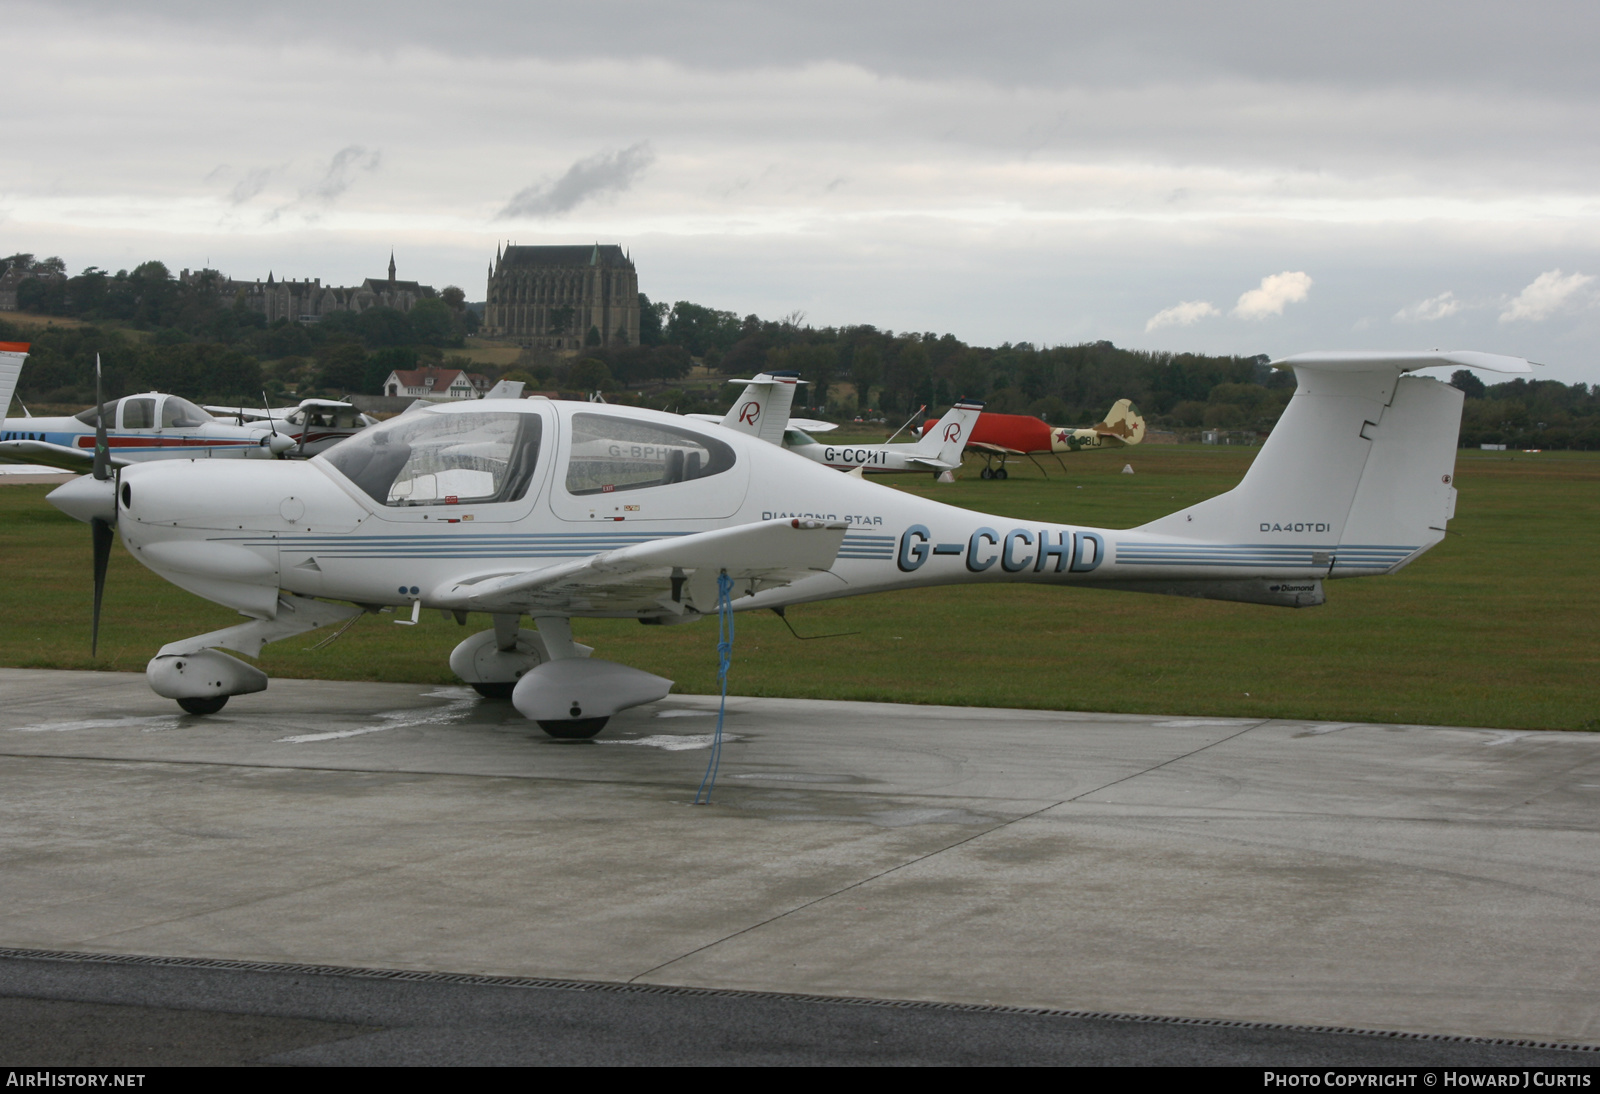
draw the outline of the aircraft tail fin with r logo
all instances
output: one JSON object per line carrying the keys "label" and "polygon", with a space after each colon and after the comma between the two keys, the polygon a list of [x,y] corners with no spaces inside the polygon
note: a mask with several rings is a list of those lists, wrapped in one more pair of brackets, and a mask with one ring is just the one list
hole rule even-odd
{"label": "aircraft tail fin with r logo", "polygon": [[807,382],[799,380],[797,371],[761,372],[749,381],[730,380],[729,382],[744,382],[748,385],[721,421],[722,426],[752,435],[776,445],[781,445],[798,385]]}
{"label": "aircraft tail fin with r logo", "polygon": [[935,425],[924,432],[913,447],[916,455],[931,458],[951,467],[958,466],[984,404],[976,401],[962,400],[953,405]]}

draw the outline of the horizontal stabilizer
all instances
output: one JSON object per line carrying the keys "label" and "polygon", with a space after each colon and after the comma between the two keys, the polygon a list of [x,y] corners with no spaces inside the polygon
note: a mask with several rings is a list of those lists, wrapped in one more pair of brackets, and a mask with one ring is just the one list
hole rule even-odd
{"label": "horizontal stabilizer", "polygon": [[1436,351],[1323,351],[1298,354],[1271,362],[1274,369],[1305,368],[1334,371],[1365,372],[1391,368],[1401,372],[1438,367],[1477,369],[1508,374],[1526,374],[1532,372],[1532,364],[1525,359],[1476,351]]}

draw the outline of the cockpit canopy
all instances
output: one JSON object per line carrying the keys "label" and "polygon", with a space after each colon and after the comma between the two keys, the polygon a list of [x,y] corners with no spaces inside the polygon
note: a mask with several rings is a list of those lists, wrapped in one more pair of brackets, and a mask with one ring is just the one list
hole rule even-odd
{"label": "cockpit canopy", "polygon": [[195,404],[179,396],[145,393],[107,402],[99,407],[91,407],[75,415],[75,419],[91,427],[96,426],[103,412],[107,429],[154,429],[157,423],[157,403],[160,403],[159,421],[162,428],[194,428],[214,420],[210,414]]}
{"label": "cockpit canopy", "polygon": [[543,424],[541,415],[515,412],[448,413],[426,412],[404,416],[367,428],[319,456],[381,505],[397,507],[517,501],[526,495],[538,458]]}

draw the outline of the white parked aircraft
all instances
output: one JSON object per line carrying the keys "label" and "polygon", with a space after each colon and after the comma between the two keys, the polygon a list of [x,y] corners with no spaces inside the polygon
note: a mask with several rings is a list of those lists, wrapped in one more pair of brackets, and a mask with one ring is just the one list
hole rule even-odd
{"label": "white parked aircraft", "polygon": [[809,383],[800,379],[797,371],[761,372],[751,379],[729,379],[728,383],[746,383],[746,387],[724,416],[694,413],[685,416],[693,419],[717,423],[733,430],[751,435],[774,444],[784,445],[787,429],[792,426],[813,432],[827,432],[837,428],[837,424],[824,421],[791,417],[790,413],[798,385]]}
{"label": "white parked aircraft", "polygon": [[832,471],[770,443],[674,415],[623,407],[535,399],[434,406],[376,425],[309,462],[165,461],[75,480],[50,494],[51,502],[97,529],[96,578],[102,580],[113,525],[133,557],[171,582],[250,617],[246,623],[167,644],[146,667],[152,689],[194,713],[215,712],[233,695],[263,690],[267,675],[222,649],[256,657],[264,644],[387,606],[488,614],[494,626],[462,641],[449,657],[453,671],[486,695],[509,695],[517,709],[557,737],[592,737],[617,710],[662,698],[672,681],[596,658],[571,638],[572,617],[622,617],[657,624],[685,623],[717,611],[728,586],[734,610],[762,609],[895,589],[958,583],[1069,584],[1296,607],[1322,604],[1324,579],[1391,574],[1441,540],[1455,504],[1453,470],[1463,396],[1453,386],[1406,374],[1428,366],[1529,372],[1523,360],[1475,353],[1308,353],[1276,363],[1297,372],[1299,389],[1245,477],[1233,490],[1135,529],[1119,530],[1019,520],[960,509]]}
{"label": "white parked aircraft", "polygon": [[930,471],[935,474],[960,468],[962,452],[983,404],[969,401],[960,402],[918,440],[907,444],[850,445],[821,443],[809,434],[836,429],[835,423],[790,417],[789,413],[797,385],[805,383],[794,371],[763,372],[749,380],[730,380],[748,385],[724,417],[697,413],[688,417],[711,422],[782,446],[812,460],[846,472],[858,469],[873,472]]}
{"label": "white parked aircraft", "polygon": [[915,442],[903,444],[850,445],[819,442],[793,423],[784,436],[785,447],[809,459],[833,468],[848,471],[859,469],[871,473],[919,471],[937,474],[961,468],[962,453],[983,406],[981,402],[963,401],[956,404]]}
{"label": "white parked aircraft", "polygon": [[[103,418],[111,466],[162,459],[220,457],[271,458],[292,448],[295,441],[283,434],[222,423],[198,406],[182,397],[151,391],[104,403],[73,416],[5,418],[0,424],[0,461],[39,464],[87,473],[95,458],[97,425]],[[8,407],[27,351],[27,343],[0,343],[0,407]]]}

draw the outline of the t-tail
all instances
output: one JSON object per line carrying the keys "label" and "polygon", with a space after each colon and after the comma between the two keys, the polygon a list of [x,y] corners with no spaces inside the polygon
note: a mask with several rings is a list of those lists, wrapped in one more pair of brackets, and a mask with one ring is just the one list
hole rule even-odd
{"label": "t-tail", "polygon": [[925,459],[947,468],[956,468],[960,466],[963,451],[971,435],[972,429],[982,411],[984,403],[971,400],[962,400],[953,405],[933,427],[926,430],[910,449],[913,457]]}
{"label": "t-tail", "polygon": [[723,426],[752,435],[776,445],[781,445],[798,385],[804,383],[794,371],[761,372],[746,382],[745,390],[720,421]]}
{"label": "t-tail", "polygon": [[[1393,573],[1441,540],[1455,507],[1454,466],[1464,396],[1459,390],[1435,379],[1409,375],[1414,370],[1437,367],[1471,368],[1508,373],[1532,371],[1524,359],[1458,350],[1454,352],[1348,352],[1300,354],[1272,363],[1295,371],[1299,386],[1243,480],[1233,490],[1133,530],[1118,542],[1118,562],[1148,563],[1154,577],[1161,567],[1253,568],[1309,564],[1319,576],[1340,577]],[[1197,588],[1188,595],[1217,595]]]}

